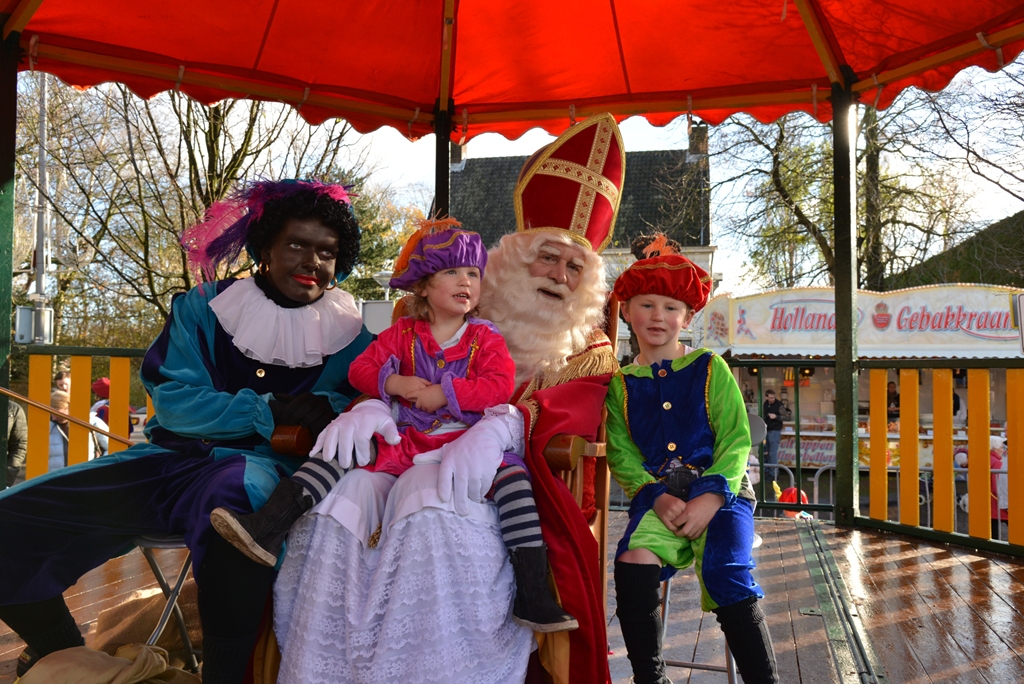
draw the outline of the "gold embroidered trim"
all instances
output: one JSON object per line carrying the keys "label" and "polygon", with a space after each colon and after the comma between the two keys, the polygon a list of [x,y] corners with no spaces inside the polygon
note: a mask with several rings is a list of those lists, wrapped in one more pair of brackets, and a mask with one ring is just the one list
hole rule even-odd
{"label": "gold embroidered trim", "polygon": [[[455,231],[448,241],[440,244],[434,245],[425,245],[423,250],[430,249],[443,249],[453,244],[456,239],[461,235],[467,234],[467,231]],[[417,257],[422,259],[426,257]],[[413,255],[414,258],[418,255]]]}
{"label": "gold embroidered trim", "polygon": [[[588,187],[606,197],[611,203],[618,199],[619,191],[610,180],[603,176],[600,172],[571,161],[561,160],[548,160],[540,165],[536,175],[544,175],[563,178],[580,183],[584,188]],[[607,156],[607,148],[604,155]]]}
{"label": "gold embroidered trim", "polygon": [[415,367],[416,363],[415,354],[415,343],[417,338],[415,332],[414,332],[412,336],[412,340],[410,346],[410,359],[412,367],[412,375],[415,376],[416,375],[416,371]]}
{"label": "gold embroidered trim", "polygon": [[[539,408],[537,404],[533,399],[523,401],[521,400],[518,405],[525,408],[530,415],[530,433],[537,422]],[[527,442],[529,442],[530,436],[526,434],[525,438]]]}
{"label": "gold embroidered trim", "polygon": [[636,444],[632,437],[628,414],[628,393],[624,375],[618,374],[617,376],[621,382],[623,395],[623,416],[624,420],[630,440],[635,446]]}
{"label": "gold embroidered trim", "polygon": [[607,119],[600,119],[598,122],[594,140],[588,160],[587,167],[590,170],[598,173],[602,173],[610,151],[610,138],[612,134],[612,126]]}
{"label": "gold embroidered trim", "polygon": [[588,239],[584,236],[564,228],[552,226],[552,227],[531,228],[519,231],[526,234],[534,234],[543,232],[548,233],[554,233],[558,235],[566,234],[572,241],[584,247],[588,250],[593,251],[593,247]]}
{"label": "gold embroidered trim", "polygon": [[[691,263],[683,263],[671,265],[664,262],[659,262],[651,264],[644,264],[637,262],[630,266],[630,270],[643,270],[660,269],[677,270],[687,268],[697,268],[695,264]],[[701,282],[706,282],[706,280],[702,278]]]}
{"label": "gold embroidered trim", "polygon": [[476,352],[480,348],[479,339],[479,334],[477,334],[471,343],[467,364],[466,373],[466,377],[468,378],[473,360]]}
{"label": "gold embroidered trim", "polygon": [[708,423],[711,430],[717,442],[717,434],[711,420],[710,411],[710,393],[709,391],[713,366],[713,362],[714,355],[713,352],[708,362],[708,369],[705,387],[705,406]]}
{"label": "gold embroidered trim", "polygon": [[378,524],[376,531],[370,536],[367,542],[367,548],[377,548],[379,543],[382,532],[382,524]]}
{"label": "gold embroidered trim", "polygon": [[650,485],[658,483],[658,480],[654,480],[652,481],[646,482],[636,489],[632,496],[629,498],[634,499],[642,490],[644,488]]}

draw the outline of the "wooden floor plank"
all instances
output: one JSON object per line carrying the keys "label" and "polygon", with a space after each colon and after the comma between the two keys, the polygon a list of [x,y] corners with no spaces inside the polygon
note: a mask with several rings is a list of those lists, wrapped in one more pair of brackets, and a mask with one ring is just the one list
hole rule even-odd
{"label": "wooden floor plank", "polygon": [[908,659],[885,658],[887,642],[872,635],[873,643],[880,645],[880,654],[892,681],[981,682],[989,681],[974,663],[977,655],[961,647],[958,631],[961,626],[952,624],[943,610],[955,608],[959,599],[942,590],[946,583],[933,573],[921,555],[935,549],[920,540],[876,533],[867,534],[857,531],[859,542],[855,547],[866,569],[860,580],[872,584],[880,614],[864,616],[870,633],[886,621],[896,625],[902,638],[924,672],[902,672],[900,666],[913,663]]}
{"label": "wooden floor plank", "polygon": [[[65,598],[74,619],[87,639],[100,613],[121,603],[137,591],[159,590],[158,585],[143,555],[137,549],[128,554],[112,560],[86,574],[65,593]],[[26,646],[4,623],[0,622],[0,684],[9,684],[14,681],[17,657]],[[161,568],[170,581],[174,580],[186,554],[185,550],[156,550],[155,554]]]}
{"label": "wooden floor plank", "polygon": [[985,633],[989,629],[978,622],[967,622],[975,629],[963,630],[954,615],[963,618],[963,604],[959,596],[949,590],[948,585],[932,572],[926,557],[934,548],[908,540],[891,538],[883,545],[888,557],[887,563],[896,571],[890,575],[896,578],[906,593],[907,600],[913,604],[920,627],[918,633],[929,633],[927,638],[919,638],[913,642],[915,650],[928,649],[933,659],[931,665],[926,664],[926,669],[933,678],[942,681],[985,682],[1002,682],[1007,680],[989,679],[983,667],[979,665],[980,648],[992,640]]}
{"label": "wooden floor plank", "polygon": [[790,520],[779,523],[779,536],[784,546],[783,565],[786,576],[786,590],[796,646],[799,672],[803,682],[840,682],[823,617],[801,614],[802,608],[820,609],[813,581],[808,570],[806,557],[801,545],[795,521]]}
{"label": "wooden floor plank", "polygon": [[788,594],[783,554],[786,540],[779,534],[779,527],[774,523],[762,523],[758,522],[758,532],[762,538],[762,545],[755,550],[758,581],[766,595],[761,603],[772,639],[779,671],[796,673],[795,684],[803,681],[799,666],[796,641],[793,629],[793,619]]}
{"label": "wooden floor plank", "polygon": [[885,584],[884,570],[880,566],[878,558],[885,558],[885,551],[875,547],[876,539],[871,533],[823,525],[822,530],[829,539],[832,550],[865,630],[873,647],[881,660],[889,681],[910,684],[923,684],[931,681],[906,632],[906,616],[899,613],[899,608],[888,600],[885,592],[899,593]]}

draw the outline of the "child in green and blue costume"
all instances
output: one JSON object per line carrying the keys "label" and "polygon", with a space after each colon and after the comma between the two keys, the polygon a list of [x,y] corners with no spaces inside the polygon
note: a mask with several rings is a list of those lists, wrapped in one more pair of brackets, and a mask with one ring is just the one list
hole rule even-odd
{"label": "child in green and blue costume", "polygon": [[661,651],[660,582],[694,563],[701,587],[702,610],[715,612],[745,683],[778,682],[773,645],[758,601],[764,594],[751,576],[755,497],[745,475],[751,442],[743,397],[725,360],[708,349],[692,349],[678,342],[679,333],[706,303],[711,286],[709,274],[669,247],[662,236],[645,250],[649,256],[636,262],[617,279],[615,293],[639,343],[640,355],[613,378],[606,401],[608,460],[612,473],[630,498],[629,523],[616,552],[615,573],[617,612],[636,684],[668,684]]}

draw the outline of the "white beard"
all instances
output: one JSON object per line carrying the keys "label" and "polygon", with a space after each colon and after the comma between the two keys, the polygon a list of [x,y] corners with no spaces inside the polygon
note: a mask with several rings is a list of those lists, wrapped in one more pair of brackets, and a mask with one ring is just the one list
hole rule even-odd
{"label": "white beard", "polygon": [[[605,294],[603,286],[603,265],[595,254],[592,277],[585,277],[574,293],[566,285],[558,285],[544,277],[532,277],[527,269],[528,261],[524,262],[515,255],[503,253],[508,235],[499,247],[491,251],[483,282],[480,303],[480,316],[494,322],[503,336],[516,367],[516,386],[540,376],[559,372],[566,364],[567,357],[584,349],[590,334],[603,318]],[[540,293],[539,287],[563,295],[561,300],[552,299]]]}

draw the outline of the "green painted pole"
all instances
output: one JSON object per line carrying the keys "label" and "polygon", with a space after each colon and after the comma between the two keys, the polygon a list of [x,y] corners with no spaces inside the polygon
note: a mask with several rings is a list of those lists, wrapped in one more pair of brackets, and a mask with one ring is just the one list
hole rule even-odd
{"label": "green painted pole", "polygon": [[[0,325],[0,386],[10,387],[10,369],[13,265],[12,260],[14,220],[15,154],[17,111],[17,75],[20,33],[14,31],[0,45],[0,318],[6,322]],[[0,432],[0,459],[2,463],[4,476],[0,476],[0,490],[5,487],[7,445],[8,401],[6,396],[0,395],[0,423],[5,427]],[[8,15],[0,12],[0,27],[6,23]]]}
{"label": "green painted pole", "polygon": [[[836,327],[835,334],[836,358],[836,523],[852,526],[859,513],[857,329],[857,310],[856,301],[858,281],[856,243],[856,167],[855,128],[856,114],[854,94],[848,85],[833,82],[831,98],[833,114],[834,240],[834,268]],[[845,65],[842,69],[846,84],[853,84],[857,79],[849,67]]]}

